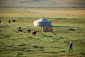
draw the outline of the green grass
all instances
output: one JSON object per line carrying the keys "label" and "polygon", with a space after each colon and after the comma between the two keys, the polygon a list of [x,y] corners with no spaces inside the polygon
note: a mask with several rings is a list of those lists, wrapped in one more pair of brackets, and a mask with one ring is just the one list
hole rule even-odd
{"label": "green grass", "polygon": [[[28,13],[20,11],[20,9],[20,8],[16,8],[15,10],[16,10],[16,15],[15,13],[14,15],[15,11],[14,12],[11,12],[15,9],[10,8],[7,8],[6,10],[2,10],[3,12],[0,11],[1,12],[0,15],[0,21],[1,19],[0,28],[0,57],[85,57],[85,29],[84,10],[77,10],[79,11],[72,10],[72,11],[70,10],[66,11],[66,14],[64,10],[59,11],[59,8],[57,12],[56,13],[56,9],[53,9],[53,8],[48,11],[48,9],[43,9],[41,10],[38,8],[39,11],[36,10],[38,9],[32,9],[33,10],[29,9],[31,12],[33,11],[34,12],[39,12],[36,14],[37,13]],[[53,32],[41,32],[41,27],[34,27],[33,24],[34,21],[40,19],[43,15],[47,16],[45,18],[50,21],[52,22],[53,30]],[[69,46],[69,42],[72,41],[73,43],[73,52],[68,52]],[[27,33],[28,28],[29,29],[34,30],[38,33],[34,36],[30,33]],[[68,31],[69,28],[72,28],[76,30],[74,31]],[[21,32],[18,31],[18,28],[21,27],[23,31]],[[67,15],[68,12],[71,15],[69,16],[67,16]],[[11,20],[11,23],[8,23],[8,20]],[[12,20],[16,20],[16,22],[12,22]],[[21,8],[22,11],[23,9],[25,12],[24,8]],[[76,14],[76,16],[71,16],[72,15]],[[54,15],[50,14],[52,13],[56,15]],[[9,9],[10,9],[10,13],[9,14]],[[44,11],[44,13],[40,13],[42,12]],[[51,12],[49,15],[49,11]],[[71,13],[74,12],[76,13]],[[2,8],[4,9],[6,8]],[[29,14],[29,16],[27,15]],[[57,14],[58,13],[60,14]],[[4,14],[6,15],[3,15]]]}
{"label": "green grass", "polygon": [[[68,27],[67,27],[63,25],[54,27],[54,31],[55,32],[37,32],[36,36],[34,36],[30,33],[27,33],[27,28],[26,28],[27,26],[31,28],[33,30],[35,28],[35,30],[39,30],[38,31],[41,29],[37,27],[38,28],[33,27],[33,26],[23,23],[14,23],[8,24],[8,23],[6,24],[2,23],[2,25],[9,25],[13,27],[0,27],[0,31],[1,29],[0,34],[0,55],[1,57],[4,56],[8,57],[10,56],[15,57],[19,56],[18,57],[20,56],[25,57],[23,56],[32,57],[41,57],[45,56],[43,57],[56,56],[61,56],[59,57],[65,56],[69,56],[67,57],[73,56],[77,57],[78,56],[84,56],[85,52],[84,53],[85,48],[84,50],[85,46],[84,44],[85,42],[84,36],[85,38],[84,34],[85,32],[84,32],[85,30],[84,29],[85,27],[82,28],[81,26],[83,25],[78,26],[72,25],[70,26],[69,24]],[[69,52],[68,53],[69,43],[71,41],[73,41],[73,53]],[[19,29],[16,29],[20,26],[21,26],[23,30],[23,32],[18,32],[17,30]],[[76,30],[74,31],[67,31],[69,30],[66,30],[70,28],[74,28]],[[55,31],[55,30],[57,27],[57,31]]]}

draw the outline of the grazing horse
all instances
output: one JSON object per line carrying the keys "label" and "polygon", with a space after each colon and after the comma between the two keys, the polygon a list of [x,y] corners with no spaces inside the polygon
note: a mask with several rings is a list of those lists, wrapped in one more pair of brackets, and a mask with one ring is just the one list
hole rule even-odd
{"label": "grazing horse", "polygon": [[30,30],[28,30],[28,33],[32,31]]}
{"label": "grazing horse", "polygon": [[21,29],[21,27],[18,28]]}
{"label": "grazing horse", "polygon": [[9,19],[9,24],[11,22]]}
{"label": "grazing horse", "polygon": [[70,28],[69,31],[76,31],[74,29]]}
{"label": "grazing horse", "polygon": [[15,20],[11,20],[14,22],[15,22]]}
{"label": "grazing horse", "polygon": [[23,32],[22,31],[21,27],[20,26],[18,30],[19,31]]}
{"label": "grazing horse", "polygon": [[34,31],[32,31],[32,35],[35,35],[37,33]]}

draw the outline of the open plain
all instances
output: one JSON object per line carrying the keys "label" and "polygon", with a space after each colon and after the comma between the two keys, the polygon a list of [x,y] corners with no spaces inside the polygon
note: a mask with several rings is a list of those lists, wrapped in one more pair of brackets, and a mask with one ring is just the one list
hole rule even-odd
{"label": "open plain", "polygon": [[[0,27],[0,57],[85,57],[85,11],[83,7],[83,9],[79,8],[0,8],[0,22],[1,20]],[[41,27],[34,27],[33,24],[34,21],[39,19],[42,18],[43,18],[43,17],[52,22],[53,30],[53,32],[41,32]],[[69,46],[69,42],[72,41],[73,43],[73,52],[68,52]],[[34,30],[38,33],[34,36],[30,33],[29,33],[26,31],[29,29],[33,31]],[[22,32],[18,31],[19,26],[20,27],[22,28]],[[68,31],[70,30],[67,30],[71,28],[75,30],[76,31]],[[15,20],[15,22],[14,22],[11,20]],[[12,22],[9,23],[9,20]]]}

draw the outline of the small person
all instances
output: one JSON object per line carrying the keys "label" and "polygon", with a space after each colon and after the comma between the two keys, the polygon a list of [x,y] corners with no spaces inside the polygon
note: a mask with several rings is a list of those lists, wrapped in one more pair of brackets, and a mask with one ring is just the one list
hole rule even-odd
{"label": "small person", "polygon": [[72,41],[70,41],[69,48],[69,53],[71,48],[71,52],[73,52],[72,45]]}

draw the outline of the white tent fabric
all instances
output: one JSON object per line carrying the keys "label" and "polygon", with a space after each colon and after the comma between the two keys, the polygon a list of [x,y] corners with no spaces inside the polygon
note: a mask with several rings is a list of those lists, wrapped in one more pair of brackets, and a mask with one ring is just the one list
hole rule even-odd
{"label": "white tent fabric", "polygon": [[43,18],[40,19],[35,21],[34,22],[34,26],[51,26],[51,22]]}

